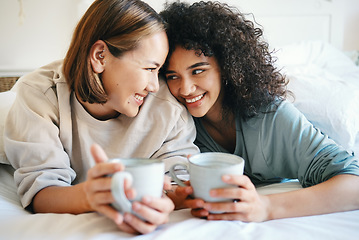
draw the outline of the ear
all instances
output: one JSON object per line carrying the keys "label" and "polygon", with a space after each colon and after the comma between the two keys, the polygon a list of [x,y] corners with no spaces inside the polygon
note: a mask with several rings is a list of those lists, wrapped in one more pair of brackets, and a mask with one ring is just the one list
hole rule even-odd
{"label": "ear", "polygon": [[106,45],[104,41],[100,40],[97,40],[92,46],[90,50],[90,55],[89,55],[92,68],[95,73],[101,73],[104,71],[105,65],[105,57],[108,53],[107,45]]}

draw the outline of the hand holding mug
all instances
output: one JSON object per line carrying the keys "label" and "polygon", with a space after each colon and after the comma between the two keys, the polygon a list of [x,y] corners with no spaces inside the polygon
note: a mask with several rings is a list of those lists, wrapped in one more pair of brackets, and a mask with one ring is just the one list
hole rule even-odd
{"label": "hand holding mug", "polygon": [[[118,210],[111,206],[115,200],[111,190],[112,180],[112,176],[120,172],[124,171],[126,166],[121,161],[109,161],[103,149],[99,145],[95,144],[91,147],[91,153],[94,158],[96,165],[89,170],[87,180],[82,184],[84,191],[88,207],[88,211],[96,211],[106,216],[115,222],[121,230],[130,233],[147,233],[153,231],[158,226],[168,221],[169,214],[174,208],[173,203],[168,197],[161,197],[163,184],[161,180],[160,192],[159,197],[148,196],[143,198],[141,202],[131,201],[133,211],[148,221],[145,221],[130,213],[121,214]],[[131,187],[125,190],[127,196],[134,196],[136,190]],[[163,171],[158,175],[163,176]]]}
{"label": "hand holding mug", "polygon": [[[233,202],[232,198],[223,197],[219,196],[213,197],[210,193],[212,189],[226,189],[235,187],[235,185],[229,184],[223,181],[222,177],[225,175],[242,175],[244,168],[244,161],[241,157],[231,154],[210,152],[208,153],[202,153],[189,157],[189,166],[181,164],[176,164],[171,167],[170,172],[172,177],[175,182],[184,187],[187,186],[176,176],[176,169],[181,168],[188,169],[190,177],[190,182],[193,189],[193,194],[195,198],[202,199],[206,202]],[[219,213],[224,211],[217,211],[210,211],[214,213]],[[188,190],[180,189],[177,191],[190,191]]]}
{"label": "hand holding mug", "polygon": [[[173,211],[174,206],[171,200],[166,197],[162,198],[164,183],[164,164],[162,161],[155,159],[146,159],[135,158],[131,159],[113,159],[109,162],[121,162],[125,167],[125,171],[117,172],[112,176],[111,187],[111,191],[115,200],[112,204],[115,209],[124,214],[124,221],[142,233],[153,231],[157,226],[167,222],[169,213]],[[135,195],[133,199],[128,199],[125,193],[125,179],[129,182],[130,186],[134,189]]]}

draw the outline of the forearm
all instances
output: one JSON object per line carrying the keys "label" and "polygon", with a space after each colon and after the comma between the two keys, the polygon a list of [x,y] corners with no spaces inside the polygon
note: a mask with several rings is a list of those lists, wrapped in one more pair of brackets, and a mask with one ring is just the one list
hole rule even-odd
{"label": "forearm", "polygon": [[32,205],[34,212],[39,213],[66,213],[77,214],[92,211],[87,201],[84,188],[82,183],[76,185],[67,187],[51,186],[43,189],[37,193],[33,200]]}
{"label": "forearm", "polygon": [[320,184],[307,188],[295,191],[277,194],[268,195],[268,220],[275,219],[323,214],[350,210],[359,209],[359,177],[352,175],[338,175]]}

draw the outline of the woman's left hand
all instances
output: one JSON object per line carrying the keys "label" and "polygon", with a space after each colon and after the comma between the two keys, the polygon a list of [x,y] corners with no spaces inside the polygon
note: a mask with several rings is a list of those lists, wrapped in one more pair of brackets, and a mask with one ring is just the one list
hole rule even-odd
{"label": "woman's left hand", "polygon": [[[174,205],[172,201],[164,193],[161,198],[152,197],[148,196],[143,197],[142,202],[133,202],[132,207],[133,212],[142,217],[145,221],[130,213],[125,213],[124,218],[124,224],[120,227],[124,230],[128,232],[133,232],[133,230],[143,234],[148,233],[153,231],[160,225],[167,223],[169,219],[169,215],[174,209]],[[169,179],[165,177],[164,189],[167,190],[171,188],[171,184]]]}
{"label": "woman's left hand", "polygon": [[[233,202],[204,203],[203,209],[199,210],[198,215],[201,217],[206,217],[210,220],[240,220],[246,222],[261,222],[267,220],[269,217],[269,201],[267,197],[263,195],[259,195],[250,179],[244,175],[226,175],[221,178],[226,183],[239,186],[236,188],[212,189],[210,193],[212,197],[228,198],[233,199]],[[219,214],[211,214],[210,211],[224,212]],[[194,208],[191,214],[196,215]]]}
{"label": "woman's left hand", "polygon": [[145,196],[141,202],[134,202],[132,205],[132,210],[138,215],[147,220],[145,222],[136,216],[130,213],[125,213],[124,218],[124,222],[130,226],[139,233],[145,234],[153,231],[160,225],[167,223],[169,219],[169,215],[174,209],[174,205],[172,201],[166,196],[160,198]]}

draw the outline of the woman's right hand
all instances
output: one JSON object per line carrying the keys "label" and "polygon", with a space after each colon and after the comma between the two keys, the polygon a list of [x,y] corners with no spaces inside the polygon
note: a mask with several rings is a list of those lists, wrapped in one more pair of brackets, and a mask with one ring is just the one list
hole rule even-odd
{"label": "woman's right hand", "polygon": [[91,153],[94,158],[96,165],[87,171],[87,179],[84,183],[84,187],[87,203],[91,211],[95,211],[100,213],[106,216],[114,221],[117,225],[121,224],[123,220],[123,216],[110,205],[114,200],[111,191],[111,178],[107,175],[111,175],[119,171],[124,171],[124,166],[120,163],[108,163],[107,160],[108,160],[107,156],[103,150],[99,145],[95,144],[91,146]]}
{"label": "woman's right hand", "polygon": [[[94,158],[96,165],[90,169],[87,174],[87,179],[84,183],[84,189],[86,197],[87,204],[90,211],[95,211],[104,215],[114,221],[116,224],[122,231],[130,233],[139,233],[134,228],[125,223],[123,215],[110,205],[115,201],[115,200],[111,192],[111,177],[107,176],[113,174],[119,171],[124,171],[124,166],[120,163],[111,163],[107,162],[108,158],[103,149],[99,145],[95,144],[91,146],[91,153]],[[126,191],[125,189],[126,196],[130,199],[134,198],[134,190],[130,188],[125,182]]]}
{"label": "woman's right hand", "polygon": [[[89,170],[87,175],[87,179],[84,183],[84,188],[89,209],[100,213],[113,220],[122,231],[129,233],[136,234],[140,233],[142,234],[152,232],[159,225],[167,222],[169,213],[173,211],[173,204],[171,200],[166,197],[156,198],[145,198],[146,202],[137,202],[133,204],[139,209],[139,214],[144,216],[149,221],[144,221],[138,218],[134,215],[130,213],[123,215],[110,205],[115,201],[115,200],[111,192],[111,177],[107,177],[119,171],[124,171],[124,166],[120,163],[115,163],[107,162],[107,156],[101,147],[95,144],[91,148],[91,152],[97,164]],[[125,180],[125,193],[128,199],[134,199],[135,195],[135,191],[129,185]]]}

